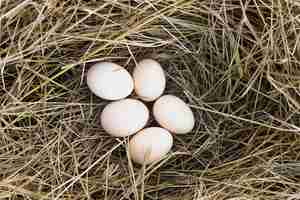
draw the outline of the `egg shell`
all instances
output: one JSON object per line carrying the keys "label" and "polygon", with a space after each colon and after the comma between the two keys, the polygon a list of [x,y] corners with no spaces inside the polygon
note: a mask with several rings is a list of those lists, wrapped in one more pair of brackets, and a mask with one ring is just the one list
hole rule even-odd
{"label": "egg shell", "polygon": [[149,118],[149,110],[141,101],[133,99],[128,98],[124,99],[110,103],[110,104],[106,105],[101,114],[101,124],[104,130],[109,134],[116,137],[125,137],[133,134],[137,132],[143,128],[146,124]]}
{"label": "egg shell", "polygon": [[139,98],[145,101],[153,101],[163,94],[166,84],[166,80],[164,72],[160,64],[156,61],[152,59],[144,59],[138,63],[133,72],[133,76],[134,84],[135,91]]}
{"label": "egg shell", "polygon": [[194,116],[192,111],[184,101],[177,97],[172,95],[165,95],[161,97],[154,103],[153,108],[153,113],[154,117],[159,124],[171,132],[179,134],[185,134],[189,132],[193,129],[195,122]]}
{"label": "egg shell", "polygon": [[131,159],[136,163],[143,164],[149,164],[155,161],[157,161],[161,159],[171,150],[173,143],[173,136],[165,129],[158,127],[151,127],[142,130],[132,137],[132,138],[129,143],[129,151]]}
{"label": "egg shell", "polygon": [[126,97],[132,93],[134,86],[133,80],[131,76],[128,71],[124,68],[114,63],[108,62],[101,62],[94,65],[88,70],[87,77],[87,84],[91,91],[97,96],[104,99],[109,100],[117,100],[122,99]]}

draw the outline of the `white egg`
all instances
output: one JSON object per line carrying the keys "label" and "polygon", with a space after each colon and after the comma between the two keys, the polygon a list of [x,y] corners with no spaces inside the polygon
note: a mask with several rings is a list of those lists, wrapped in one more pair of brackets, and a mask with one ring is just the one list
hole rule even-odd
{"label": "white egg", "polygon": [[149,118],[149,110],[141,101],[133,99],[124,99],[110,103],[110,104],[106,105],[101,114],[101,124],[103,129],[108,133],[113,136],[119,137],[123,137],[131,135],[137,132],[143,128],[146,124]]}
{"label": "white egg", "polygon": [[173,144],[173,136],[165,129],[157,127],[150,127],[152,128],[147,128],[142,130],[139,132],[130,140],[129,145],[129,151],[131,159],[135,162],[141,164],[149,164],[155,161],[157,161],[161,159],[170,151]]}
{"label": "white egg", "polygon": [[145,101],[153,101],[163,94],[166,84],[166,80],[164,72],[161,66],[157,61],[150,59],[145,59],[141,61],[140,61],[135,68],[133,74],[134,85],[135,91],[139,98]]}
{"label": "white egg", "polygon": [[167,129],[171,132],[179,134],[184,134],[189,132],[193,129],[195,122],[194,116],[192,111],[184,101],[177,97],[172,95],[165,95],[161,97],[154,103],[153,110],[153,114],[157,122],[163,127]]}
{"label": "white egg", "polygon": [[134,86],[133,80],[131,76],[126,69],[114,63],[108,62],[101,62],[92,66],[89,70],[87,74],[87,84],[91,91],[97,96],[107,100],[118,100],[126,97],[132,93]]}

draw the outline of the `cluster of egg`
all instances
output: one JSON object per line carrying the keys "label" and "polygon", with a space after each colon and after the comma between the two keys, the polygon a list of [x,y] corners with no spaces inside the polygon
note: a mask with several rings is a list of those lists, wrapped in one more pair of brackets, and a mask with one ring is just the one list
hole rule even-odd
{"label": "cluster of egg", "polygon": [[[108,62],[97,63],[90,68],[87,74],[87,84],[91,91],[97,96],[107,100],[112,100],[114,101],[105,106],[101,114],[101,124],[104,130],[109,134],[116,137],[124,137],[134,135],[130,140],[129,145],[129,153],[132,160],[137,163],[142,164],[147,164],[161,159],[170,151],[173,144],[173,137],[171,133],[178,134],[184,134],[189,132],[193,129],[195,121],[194,116],[191,110],[184,101],[177,97],[172,95],[163,95],[166,84],[166,79],[165,74],[161,66],[157,61],[150,59],[144,59],[138,63],[133,72],[132,77],[126,69],[114,63]],[[161,127],[152,127],[144,128],[149,120],[150,114],[148,108],[142,101],[147,102],[156,101],[153,105],[153,115],[155,119]],[[131,98],[126,98],[134,91],[139,100]]]}

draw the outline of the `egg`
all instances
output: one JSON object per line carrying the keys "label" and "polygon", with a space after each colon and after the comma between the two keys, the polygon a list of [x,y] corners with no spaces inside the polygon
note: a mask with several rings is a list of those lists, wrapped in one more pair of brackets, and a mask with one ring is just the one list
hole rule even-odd
{"label": "egg", "polygon": [[177,97],[172,95],[165,95],[161,97],[154,103],[153,108],[153,113],[154,117],[159,124],[171,132],[179,134],[184,134],[189,132],[193,129],[195,122],[194,116],[192,111],[184,101]]}
{"label": "egg", "polygon": [[134,88],[135,92],[139,97],[141,99],[145,101],[153,101],[163,94],[166,84],[166,80],[164,72],[160,64],[156,61],[152,59],[144,59],[139,62],[135,68],[133,72]]}
{"label": "egg", "polygon": [[107,100],[117,100],[122,99],[126,97],[132,93],[134,86],[133,80],[131,76],[127,70],[120,66],[114,63],[108,62],[101,62],[94,65],[88,70],[87,77],[87,84],[91,91],[97,96]]}
{"label": "egg", "polygon": [[158,127],[151,127],[142,130],[132,137],[132,138],[129,143],[129,153],[131,158],[135,163],[144,164],[149,164],[155,161],[157,161],[161,159],[170,151],[173,144],[173,137],[166,129]]}
{"label": "egg", "polygon": [[149,110],[141,101],[134,99],[127,98],[117,101],[112,102],[106,105],[103,110],[101,114],[101,124],[103,129],[109,134],[116,137],[125,137],[133,134],[137,132],[143,128],[146,124],[149,118]]}

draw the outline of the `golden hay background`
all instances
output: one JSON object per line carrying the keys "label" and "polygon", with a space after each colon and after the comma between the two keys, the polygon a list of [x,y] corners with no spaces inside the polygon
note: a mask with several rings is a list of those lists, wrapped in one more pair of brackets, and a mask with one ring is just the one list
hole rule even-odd
{"label": "golden hay background", "polygon": [[[65,0],[2,0],[0,4],[0,104],[0,199],[100,199],[115,200],[119,199],[212,200],[293,200],[300,199],[300,136],[299,99],[300,67],[300,1],[278,0],[128,0]],[[166,159],[145,168],[134,165],[127,159],[126,148],[127,140],[112,138],[101,129],[98,116],[106,102],[92,95],[85,82],[86,71],[93,63],[104,60],[118,63],[131,71],[136,61],[146,57],[157,59],[167,72],[168,87],[166,92],[181,96],[192,108],[196,117],[196,126],[193,132],[183,136],[175,136],[175,147]]]}

